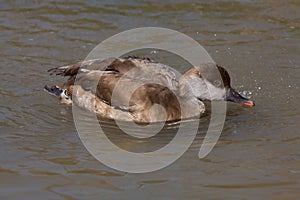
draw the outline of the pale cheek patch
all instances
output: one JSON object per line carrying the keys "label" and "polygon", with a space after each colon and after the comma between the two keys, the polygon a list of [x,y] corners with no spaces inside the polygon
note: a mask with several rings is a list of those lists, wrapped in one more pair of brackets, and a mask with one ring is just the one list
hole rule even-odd
{"label": "pale cheek patch", "polygon": [[216,87],[211,83],[209,81],[205,81],[208,91],[207,92],[211,100],[224,100],[225,98],[226,91],[225,88],[220,88]]}
{"label": "pale cheek patch", "polygon": [[225,90],[224,88],[219,88],[215,86],[211,83],[210,82],[199,78],[194,77],[188,80],[189,91],[190,90],[197,98],[204,100],[224,100],[226,91]]}

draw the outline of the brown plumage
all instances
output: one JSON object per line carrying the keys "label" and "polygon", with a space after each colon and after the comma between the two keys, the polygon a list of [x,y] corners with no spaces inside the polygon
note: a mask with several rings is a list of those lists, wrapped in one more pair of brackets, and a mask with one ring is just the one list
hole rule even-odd
{"label": "brown plumage", "polygon": [[[191,69],[182,76],[179,81],[174,72],[170,67],[153,61],[149,59],[142,59],[134,57],[126,58],[111,58],[103,60],[91,60],[81,62],[71,65],[53,68],[49,70],[50,74],[69,76],[68,81],[60,89],[45,87],[48,92],[53,93],[62,100],[76,104],[81,107],[96,113],[103,117],[122,120],[133,120],[137,122],[144,122],[171,121],[198,116],[204,113],[205,109],[204,104],[199,100],[215,99],[219,100],[226,99],[227,90],[230,90],[230,78],[228,72],[223,67],[212,64],[205,64]],[[211,84],[216,95],[209,91]],[[210,98],[211,94],[216,96]]]}

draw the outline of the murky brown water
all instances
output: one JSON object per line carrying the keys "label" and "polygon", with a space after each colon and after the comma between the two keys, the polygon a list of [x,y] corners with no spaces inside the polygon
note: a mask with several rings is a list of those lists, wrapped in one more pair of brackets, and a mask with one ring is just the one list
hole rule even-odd
{"label": "murky brown water", "polygon": [[[299,16],[300,2],[296,1],[239,1],[205,1],[201,3],[182,1],[163,3],[159,2],[133,1],[120,2],[80,1],[65,2],[57,1],[6,1],[1,3],[0,8],[1,101],[0,108],[1,115],[0,152],[0,199],[127,199],[147,197],[151,198],[174,199],[191,198],[224,199],[296,199],[300,194],[300,130],[299,87],[300,83]],[[233,84],[237,89],[250,92],[257,105],[252,109],[230,104],[224,130],[218,143],[211,153],[204,159],[197,159],[202,135],[180,159],[170,166],[162,170],[145,174],[131,174],[119,172],[106,167],[93,158],[84,147],[78,137],[73,121],[71,108],[58,104],[56,100],[42,91],[44,85],[63,81],[61,77],[49,77],[46,70],[51,67],[82,60],[101,41],[112,35],[128,29],[142,26],[154,26],[170,28],[180,31],[192,37],[205,47],[216,62],[226,66],[232,77]],[[169,131],[165,137],[172,137],[172,131]],[[119,141],[114,134],[114,140]]]}

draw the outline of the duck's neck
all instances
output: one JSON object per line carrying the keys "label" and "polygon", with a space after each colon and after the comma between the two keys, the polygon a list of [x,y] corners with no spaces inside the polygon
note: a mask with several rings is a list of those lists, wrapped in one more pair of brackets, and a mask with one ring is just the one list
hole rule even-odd
{"label": "duck's neck", "polygon": [[197,69],[193,68],[188,71],[180,78],[179,83],[179,90],[180,96],[192,98],[197,98],[197,94],[200,90],[201,89],[199,87],[203,86],[203,82],[199,77],[199,72]]}

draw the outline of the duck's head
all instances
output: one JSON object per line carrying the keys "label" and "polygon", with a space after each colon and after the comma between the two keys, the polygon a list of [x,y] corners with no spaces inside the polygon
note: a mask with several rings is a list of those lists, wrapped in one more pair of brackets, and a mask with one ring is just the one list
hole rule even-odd
{"label": "duck's head", "polygon": [[191,94],[197,98],[201,100],[210,100],[208,101],[217,100],[224,100],[233,102],[245,105],[251,107],[255,105],[254,102],[244,97],[231,87],[230,82],[230,78],[229,74],[226,69],[218,65],[211,63],[207,63],[209,64],[204,64],[200,66],[193,68],[186,72],[180,80],[180,89],[182,94]]}

